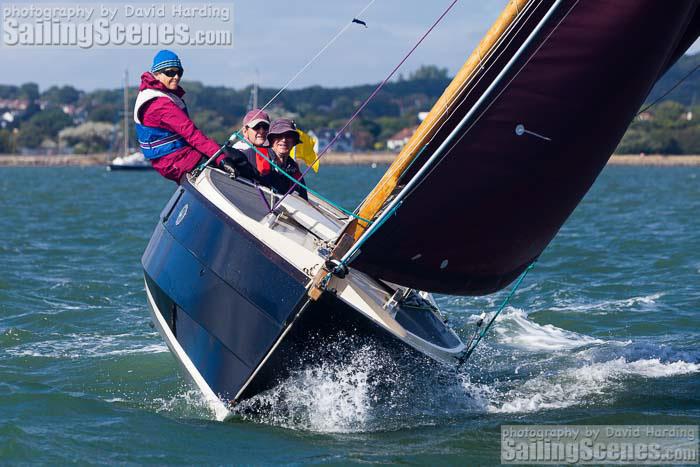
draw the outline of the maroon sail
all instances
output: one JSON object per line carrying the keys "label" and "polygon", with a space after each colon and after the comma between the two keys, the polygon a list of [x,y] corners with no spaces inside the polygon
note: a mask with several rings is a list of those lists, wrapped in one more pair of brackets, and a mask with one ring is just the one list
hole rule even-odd
{"label": "maroon sail", "polygon": [[533,2],[469,86],[461,104],[445,118],[442,127],[403,176],[395,193],[403,201],[380,228],[365,240],[351,266],[382,279],[423,290],[462,295],[491,293],[504,287],[540,255],[592,185],[658,77],[698,35],[697,0],[562,0]]}

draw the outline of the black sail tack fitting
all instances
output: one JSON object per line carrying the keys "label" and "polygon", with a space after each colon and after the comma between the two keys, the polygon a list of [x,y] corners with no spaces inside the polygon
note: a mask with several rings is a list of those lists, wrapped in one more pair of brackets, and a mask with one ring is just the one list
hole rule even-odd
{"label": "black sail tack fitting", "polygon": [[325,262],[325,267],[334,275],[342,279],[347,275],[348,269],[346,265],[340,261],[335,259],[330,259]]}

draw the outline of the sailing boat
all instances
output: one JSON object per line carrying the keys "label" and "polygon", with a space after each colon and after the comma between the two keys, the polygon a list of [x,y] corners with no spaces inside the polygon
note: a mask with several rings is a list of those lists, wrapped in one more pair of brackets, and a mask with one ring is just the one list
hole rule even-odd
{"label": "sailing boat", "polygon": [[430,294],[483,295],[505,288],[537,259],[594,182],[654,83],[699,36],[700,16],[697,0],[512,0],[378,184],[351,217],[319,197],[281,196],[244,179],[231,179],[213,167],[185,180],[166,205],[142,259],[148,300],[154,322],[180,364],[210,402],[219,419],[227,418],[233,405],[276,384],[292,370],[314,362],[318,340],[341,332],[376,339],[402,354],[413,354],[448,364],[457,364],[468,348],[444,322]]}
{"label": "sailing boat", "polygon": [[107,166],[107,171],[122,170],[148,170],[153,168],[150,162],[146,160],[144,156],[140,151],[129,153],[129,115],[128,106],[129,102],[128,91],[128,71],[125,70],[124,75],[123,104],[123,129],[122,133],[123,141],[123,154],[112,159]]}

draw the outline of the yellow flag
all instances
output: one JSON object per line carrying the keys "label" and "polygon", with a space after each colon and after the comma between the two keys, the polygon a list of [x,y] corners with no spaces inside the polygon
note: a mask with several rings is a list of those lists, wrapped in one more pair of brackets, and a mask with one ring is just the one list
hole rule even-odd
{"label": "yellow flag", "polygon": [[308,167],[312,165],[314,172],[318,172],[319,166],[319,161],[317,161],[317,155],[314,146],[318,143],[316,139],[301,130],[297,129],[300,137],[301,143],[297,145],[291,150],[290,154],[293,159],[304,161]]}

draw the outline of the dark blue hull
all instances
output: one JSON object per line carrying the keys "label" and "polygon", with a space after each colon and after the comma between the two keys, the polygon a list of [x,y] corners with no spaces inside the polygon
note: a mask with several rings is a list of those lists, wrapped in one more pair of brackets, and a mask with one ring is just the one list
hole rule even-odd
{"label": "dark blue hull", "polygon": [[154,313],[159,313],[181,347],[213,392],[222,400],[230,403],[249,397],[275,385],[292,371],[320,358],[318,350],[320,341],[342,334],[377,339],[392,348],[401,348],[399,354],[419,354],[372,321],[328,292],[317,302],[308,302],[306,288],[309,279],[243,228],[222,213],[192,187],[186,186],[175,194],[162,213],[161,219],[142,258],[147,286],[154,303]]}

